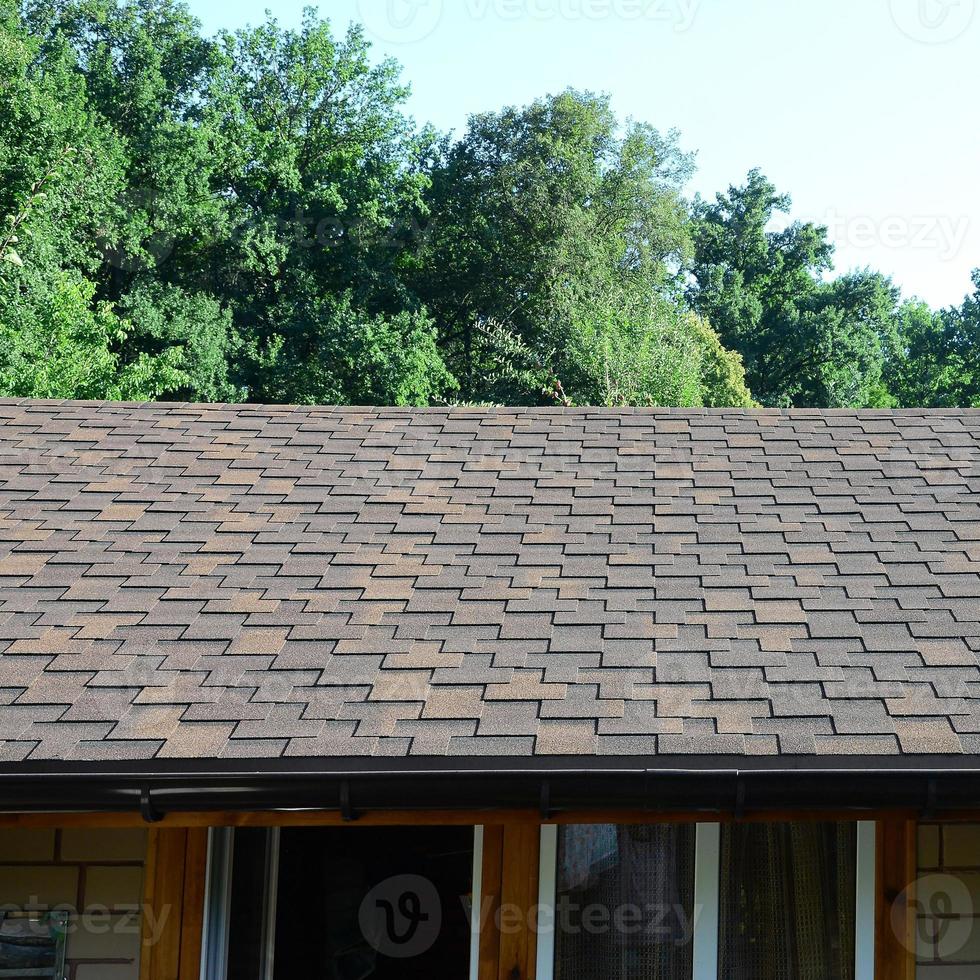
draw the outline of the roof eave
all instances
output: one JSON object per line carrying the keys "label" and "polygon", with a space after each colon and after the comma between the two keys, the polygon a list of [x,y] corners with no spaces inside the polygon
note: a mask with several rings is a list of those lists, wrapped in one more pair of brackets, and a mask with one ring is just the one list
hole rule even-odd
{"label": "roof eave", "polygon": [[364,812],[389,812],[538,810],[545,818],[570,812],[611,811],[725,814],[913,809],[927,816],[942,811],[980,809],[980,759],[969,757],[756,760],[719,758],[681,760],[517,759],[477,760],[305,760],[224,764],[209,760],[156,765],[41,764],[0,770],[0,813],[139,812],[150,822],[172,813],[288,811],[310,810],[340,813],[351,820]]}

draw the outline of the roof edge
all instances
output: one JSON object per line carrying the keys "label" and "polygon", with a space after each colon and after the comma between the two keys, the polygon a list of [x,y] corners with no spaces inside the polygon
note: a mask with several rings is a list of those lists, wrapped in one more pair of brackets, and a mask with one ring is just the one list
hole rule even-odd
{"label": "roof edge", "polygon": [[619,765],[600,760],[557,760],[554,764],[508,759],[471,761],[460,766],[453,760],[314,760],[275,769],[252,764],[251,769],[202,762],[196,766],[109,770],[107,766],[51,770],[22,767],[0,773],[0,812],[139,812],[151,823],[170,813],[304,810],[335,811],[351,821],[366,811],[538,810],[545,819],[566,812],[608,811],[691,812],[743,815],[753,811],[861,811],[887,809],[917,809],[926,816],[939,810],[980,808],[980,761],[977,757],[900,760],[862,759],[807,760],[812,765],[759,765],[757,760],[718,758],[666,764],[666,760],[623,760]]}

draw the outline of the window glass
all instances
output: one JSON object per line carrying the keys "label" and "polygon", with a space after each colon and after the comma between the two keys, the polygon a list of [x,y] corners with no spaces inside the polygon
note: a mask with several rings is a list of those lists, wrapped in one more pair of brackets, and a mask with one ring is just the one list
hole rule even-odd
{"label": "window glass", "polygon": [[632,826],[597,825],[560,827],[557,864],[555,920],[555,979],[565,980],[690,980],[693,968],[693,933],[695,829],[694,825],[654,825]]}
{"label": "window glass", "polygon": [[278,884],[274,891],[268,888],[270,834],[263,830],[237,830],[235,836],[230,899],[228,980],[294,980],[305,976],[322,980],[429,980],[436,978],[464,978],[469,974],[473,843],[473,827],[340,828],[282,829],[276,854]]}
{"label": "window glass", "polygon": [[724,825],[721,840],[719,976],[724,980],[853,980],[855,970],[856,824],[825,823],[745,824]]}
{"label": "window glass", "polygon": [[263,943],[265,939],[267,903],[269,899],[266,889],[267,850],[270,845],[270,834],[266,829],[240,828],[235,831],[233,852],[232,895],[241,899],[231,904],[230,931],[236,940],[228,946],[228,976],[237,980],[263,980]]}

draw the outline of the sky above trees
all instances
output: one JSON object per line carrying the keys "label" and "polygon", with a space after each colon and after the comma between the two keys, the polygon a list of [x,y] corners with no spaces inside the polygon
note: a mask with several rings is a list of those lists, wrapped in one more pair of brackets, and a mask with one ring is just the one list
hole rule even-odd
{"label": "sky above trees", "polygon": [[[829,227],[838,272],[869,266],[893,278],[907,296],[917,295],[937,308],[963,302],[980,249],[980,128],[976,124],[980,19],[974,0],[951,5],[947,0],[738,0],[410,0],[328,0],[320,9],[341,30],[353,19],[364,23],[376,57],[388,53],[402,63],[414,91],[407,108],[421,121],[461,132],[469,114],[523,103],[567,87],[610,93],[616,114],[646,120],[662,130],[680,128],[684,149],[697,152],[697,169],[687,189],[711,197],[756,167],[793,194],[794,216]],[[266,6],[286,25],[298,25],[305,0],[192,0],[191,7],[209,32],[263,21]]]}

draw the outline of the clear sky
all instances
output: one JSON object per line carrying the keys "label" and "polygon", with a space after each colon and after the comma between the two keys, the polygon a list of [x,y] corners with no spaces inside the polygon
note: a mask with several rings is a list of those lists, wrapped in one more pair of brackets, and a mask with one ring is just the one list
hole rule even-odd
{"label": "clear sky", "polygon": [[[569,86],[611,93],[617,113],[681,131],[684,147],[698,152],[698,173],[688,190],[713,195],[758,166],[794,199],[794,216],[827,224],[838,247],[837,270],[869,266],[890,274],[907,295],[917,295],[938,307],[960,302],[970,288],[970,273],[980,259],[980,0],[327,0],[319,10],[341,30],[353,19],[365,23],[378,55],[389,54],[401,62],[414,89],[410,109],[418,120],[459,132],[469,113],[522,103]],[[270,0],[189,0],[208,31],[260,22]],[[277,0],[272,9],[283,24],[298,23],[304,0]]]}

